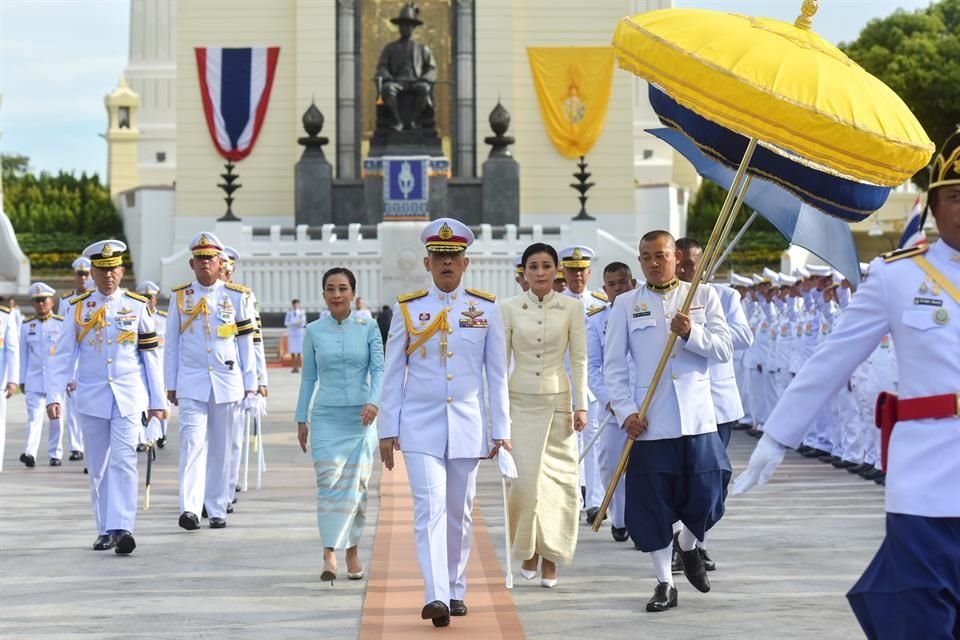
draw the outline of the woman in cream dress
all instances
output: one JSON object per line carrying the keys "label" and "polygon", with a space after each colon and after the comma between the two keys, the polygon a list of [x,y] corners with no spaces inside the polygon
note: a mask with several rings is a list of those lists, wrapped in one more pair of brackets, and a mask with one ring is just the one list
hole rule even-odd
{"label": "woman in cream dress", "polygon": [[[510,408],[513,438],[513,453],[520,476],[513,483],[509,501],[510,535],[514,556],[523,561],[521,575],[527,579],[535,578],[541,557],[541,585],[548,588],[557,585],[557,564],[569,564],[573,558],[578,536],[579,523],[578,432],[585,428],[587,417],[587,362],[583,303],[555,292],[553,286],[559,258],[554,248],[542,243],[534,243],[523,254],[524,275],[531,288],[524,293],[503,302],[501,308],[506,332],[508,357],[513,359],[514,367],[509,380]],[[569,353],[570,377],[564,363]]]}

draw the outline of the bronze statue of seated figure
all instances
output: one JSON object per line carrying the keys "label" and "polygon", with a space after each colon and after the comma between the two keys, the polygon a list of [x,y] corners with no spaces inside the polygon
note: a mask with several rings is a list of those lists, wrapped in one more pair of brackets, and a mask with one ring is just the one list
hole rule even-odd
{"label": "bronze statue of seated figure", "polygon": [[434,128],[434,117],[432,90],[437,78],[437,69],[431,50],[427,46],[413,40],[412,35],[415,28],[423,24],[418,17],[419,9],[411,3],[404,6],[397,17],[390,20],[399,27],[400,38],[384,47],[379,59],[375,79],[378,90],[378,115],[377,128],[391,128],[397,131],[408,129]]}

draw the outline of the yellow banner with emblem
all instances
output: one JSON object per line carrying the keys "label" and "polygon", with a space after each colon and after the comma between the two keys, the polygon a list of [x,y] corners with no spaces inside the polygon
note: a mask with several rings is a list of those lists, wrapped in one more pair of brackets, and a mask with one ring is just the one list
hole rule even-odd
{"label": "yellow banner with emblem", "polygon": [[531,47],[527,50],[543,122],[551,141],[560,154],[568,159],[575,159],[588,154],[601,134],[604,125],[611,93],[614,67],[614,49],[610,47]]}

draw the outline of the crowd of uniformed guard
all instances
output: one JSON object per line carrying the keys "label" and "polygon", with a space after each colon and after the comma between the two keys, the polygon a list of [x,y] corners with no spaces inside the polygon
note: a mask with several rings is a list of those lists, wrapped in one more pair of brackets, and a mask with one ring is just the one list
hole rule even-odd
{"label": "crowd of uniformed guard", "polygon": [[[917,544],[890,539],[911,531],[936,544],[939,561],[956,566],[958,517],[956,474],[924,469],[912,448],[931,437],[934,458],[956,472],[960,406],[958,311],[960,304],[960,134],[953,135],[935,162],[930,204],[942,238],[933,244],[894,252],[861,267],[859,290],[830,267],[811,265],[786,274],[770,270],[695,289],[688,313],[681,310],[704,249],[694,240],[652,230],[639,242],[640,286],[626,263],[605,265],[602,292],[587,289],[594,252],[580,244],[557,251],[534,244],[515,263],[521,294],[504,302],[462,284],[473,234],[467,226],[449,217],[428,223],[422,234],[432,286],[399,297],[388,332],[378,420],[381,459],[389,470],[401,450],[414,497],[414,534],[426,589],[422,617],[441,627],[467,613],[465,576],[478,460],[514,449],[520,470],[535,469],[536,478],[519,478],[508,525],[524,577],[550,588],[559,582],[557,565],[571,562],[578,526],[557,539],[555,529],[567,520],[558,504],[572,494],[588,522],[610,518],[612,538],[649,553],[658,584],[645,609],[662,612],[678,605],[673,573],[682,573],[698,591],[711,590],[707,572],[717,568],[704,546],[707,531],[721,519],[732,469],[725,450],[734,429],[762,438],[735,493],[767,480],[787,447],[888,487],[888,544],[917,553]],[[173,288],[167,313],[156,309],[158,286],[144,281],[136,293],[121,289],[123,242],[108,240],[92,244],[74,264],[75,288],[54,308],[55,291],[41,282],[29,288],[35,315],[18,323],[7,307],[0,308],[0,379],[6,400],[20,386],[27,404],[26,443],[20,461],[35,467],[45,414],[49,421],[48,464],[61,466],[65,430],[71,459],[87,465],[97,532],[94,549],[131,554],[137,503],[137,452],[146,419],[161,419],[164,434],[154,444],[163,448],[170,405],[179,406],[180,528],[194,531],[207,516],[210,528],[224,528],[235,499],[245,412],[256,412],[268,393],[266,365],[254,292],[230,280],[238,255],[209,232],[199,232],[190,245],[195,280]],[[887,637],[879,621],[899,608],[905,572],[917,596],[906,619],[939,633],[957,627],[957,575],[931,577],[883,563],[883,549],[850,598],[869,637]],[[599,507],[627,438],[635,440],[627,470],[605,514]],[[943,371],[927,371],[928,380],[900,380],[898,371],[915,371],[920,347],[941,355]],[[638,410],[670,333],[678,336],[645,416]],[[837,368],[814,404],[797,411],[801,390],[812,390],[820,363],[829,361]],[[913,488],[940,473],[954,495],[931,494],[925,507]],[[907,393],[892,418],[878,396],[895,403],[897,390]],[[517,433],[541,419],[538,435],[521,439]],[[556,296],[575,299],[578,311],[571,317]],[[931,581],[945,586],[945,596],[926,591]],[[890,442],[896,476],[886,476]],[[882,317],[888,307],[900,314],[884,324]]]}

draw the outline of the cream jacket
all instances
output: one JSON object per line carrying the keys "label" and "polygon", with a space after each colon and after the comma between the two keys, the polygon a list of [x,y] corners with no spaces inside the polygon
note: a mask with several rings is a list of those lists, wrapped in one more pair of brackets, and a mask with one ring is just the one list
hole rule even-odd
{"label": "cream jacket", "polygon": [[[509,382],[509,391],[532,394],[553,394],[572,390],[574,410],[588,410],[586,338],[583,305],[579,300],[549,292],[542,302],[530,291],[504,301],[501,306],[505,329],[508,361],[512,355],[514,366]],[[569,378],[565,368],[565,357],[569,347],[571,375]]]}

